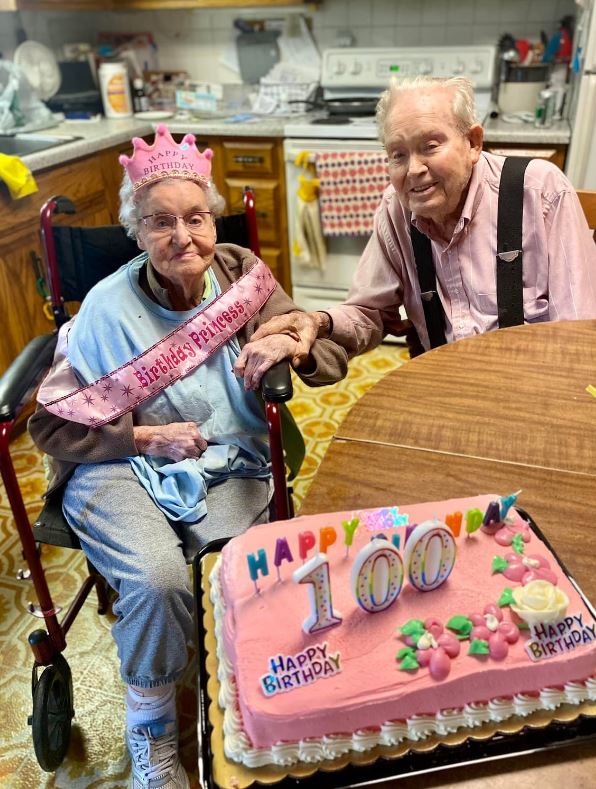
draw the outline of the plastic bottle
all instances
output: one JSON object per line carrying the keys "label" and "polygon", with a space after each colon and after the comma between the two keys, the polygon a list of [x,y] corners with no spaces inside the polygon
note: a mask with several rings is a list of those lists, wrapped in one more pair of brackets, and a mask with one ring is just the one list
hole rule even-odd
{"label": "plastic bottle", "polygon": [[133,112],[127,71],[124,63],[117,62],[101,63],[99,70],[99,79],[104,111],[107,118],[123,118],[132,116]]}
{"label": "plastic bottle", "polygon": [[150,106],[149,100],[145,93],[143,80],[137,77],[133,81],[133,103],[135,112],[145,112],[149,110]]}

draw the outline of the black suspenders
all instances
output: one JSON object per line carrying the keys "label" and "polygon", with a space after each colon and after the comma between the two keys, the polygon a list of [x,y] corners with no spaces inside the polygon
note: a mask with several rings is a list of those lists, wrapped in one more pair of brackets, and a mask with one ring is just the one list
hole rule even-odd
{"label": "black suspenders", "polygon": [[[524,324],[523,302],[523,262],[522,241],[524,173],[530,159],[523,157],[507,157],[504,163],[499,188],[496,269],[496,279],[499,328]],[[444,313],[437,290],[436,276],[430,239],[411,225],[411,238],[421,294],[424,313],[431,349],[446,343],[444,331]]]}

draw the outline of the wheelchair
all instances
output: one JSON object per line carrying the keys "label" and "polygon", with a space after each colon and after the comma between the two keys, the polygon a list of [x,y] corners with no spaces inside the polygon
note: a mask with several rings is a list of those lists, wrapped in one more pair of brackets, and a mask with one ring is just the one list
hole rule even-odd
{"label": "wheelchair", "polygon": [[[71,668],[62,654],[67,646],[66,635],[92,589],[96,589],[99,614],[105,614],[110,606],[107,582],[88,561],[87,575],[60,622],[57,617],[61,610],[52,600],[40,558],[41,544],[80,549],[80,543],[62,515],[62,492],[58,491],[48,499],[37,521],[31,527],[9,451],[11,433],[18,418],[52,364],[58,328],[70,318],[64,302],[80,301],[92,286],[138,254],[138,247],[121,226],[79,227],[52,224],[56,214],[76,214],[74,204],[65,196],[53,196],[41,207],[40,227],[45,267],[56,329],[53,333],[33,338],[0,379],[0,470],[30,573],[20,573],[21,578],[31,577],[39,605],[28,604],[29,613],[43,621],[44,627],[35,629],[28,637],[34,660],[32,672],[32,713],[29,717],[36,759],[43,770],[51,773],[61,764],[69,747],[72,719],[74,715]],[[304,458],[305,449],[301,434],[284,403],[292,397],[292,386],[288,363],[279,363],[264,376],[261,388],[269,436],[274,491],[271,514],[276,521],[293,517],[290,482],[295,478]],[[249,248],[260,256],[253,191],[247,187],[244,192],[244,213],[216,217],[217,239]]]}

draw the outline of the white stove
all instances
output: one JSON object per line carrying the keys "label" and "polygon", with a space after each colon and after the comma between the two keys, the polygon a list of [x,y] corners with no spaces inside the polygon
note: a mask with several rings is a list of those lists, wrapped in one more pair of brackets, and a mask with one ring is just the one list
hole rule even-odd
{"label": "white stove", "polygon": [[[368,240],[365,235],[325,236],[325,262],[318,268],[305,264],[294,252],[297,237],[296,226],[299,214],[296,197],[302,175],[314,175],[317,156],[330,152],[355,153],[381,151],[374,115],[374,108],[381,92],[387,87],[392,76],[412,76],[423,74],[441,77],[465,76],[474,81],[478,120],[482,121],[489,112],[497,48],[489,46],[425,47],[390,49],[329,49],[323,53],[321,81],[327,112],[313,113],[311,118],[285,124],[284,148],[288,221],[293,297],[296,303],[308,310],[324,309],[342,302],[346,296],[360,257]],[[333,114],[345,106],[344,117]],[[311,162],[310,169],[305,171],[304,161]],[[359,112],[350,116],[350,108]]]}
{"label": "white stove", "polygon": [[324,101],[335,110],[345,101],[347,107],[345,116],[322,113],[315,115],[310,119],[285,125],[285,137],[346,140],[377,139],[373,108],[370,115],[349,115],[350,104],[368,100],[372,107],[380,94],[388,85],[391,77],[410,77],[423,74],[439,77],[466,76],[474,83],[478,118],[482,122],[489,111],[496,59],[496,48],[492,46],[466,46],[462,47],[419,47],[392,49],[379,48],[329,49],[323,53],[321,83]]}

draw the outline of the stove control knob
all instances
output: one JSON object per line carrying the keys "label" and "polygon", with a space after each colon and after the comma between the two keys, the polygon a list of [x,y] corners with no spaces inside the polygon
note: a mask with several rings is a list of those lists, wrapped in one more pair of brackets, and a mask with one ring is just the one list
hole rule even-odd
{"label": "stove control knob", "polygon": [[484,65],[481,59],[480,58],[476,58],[474,62],[470,68],[470,73],[476,74],[481,73],[484,69]]}
{"label": "stove control knob", "polygon": [[432,63],[427,60],[420,62],[418,66],[418,73],[422,75],[427,75],[431,74],[433,70]]}
{"label": "stove control knob", "polygon": [[354,60],[350,72],[351,74],[356,75],[361,73],[363,69],[362,63],[356,60]]}
{"label": "stove control knob", "polygon": [[346,68],[345,63],[339,60],[335,63],[333,71],[335,75],[341,75],[345,73]]}
{"label": "stove control knob", "polygon": [[465,63],[461,60],[457,60],[457,61],[453,69],[453,74],[455,75],[459,74],[463,74],[465,70]]}

